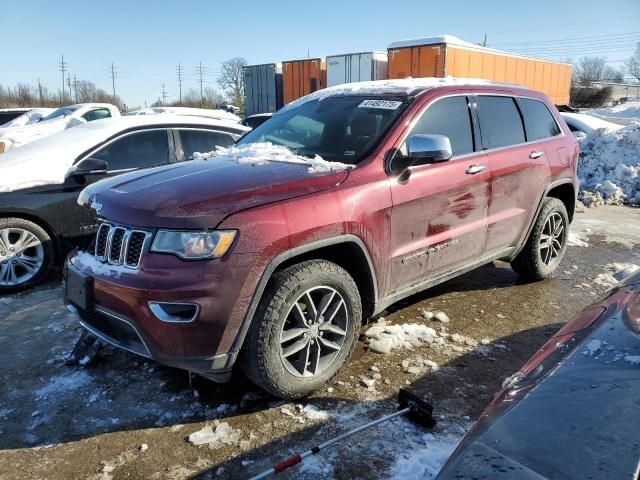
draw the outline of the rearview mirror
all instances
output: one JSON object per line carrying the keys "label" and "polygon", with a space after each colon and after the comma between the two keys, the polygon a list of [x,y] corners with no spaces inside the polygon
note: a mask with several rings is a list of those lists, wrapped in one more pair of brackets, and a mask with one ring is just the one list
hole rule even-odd
{"label": "rearview mirror", "polygon": [[105,160],[90,157],[83,160],[77,164],[74,171],[74,175],[104,174],[108,173],[107,172],[108,165]]}
{"label": "rearview mirror", "polygon": [[452,157],[452,150],[449,138],[447,136],[434,134],[414,134],[407,139],[407,155],[396,155],[391,162],[390,169],[391,173],[395,174],[399,174],[405,171],[412,166],[449,161]]}

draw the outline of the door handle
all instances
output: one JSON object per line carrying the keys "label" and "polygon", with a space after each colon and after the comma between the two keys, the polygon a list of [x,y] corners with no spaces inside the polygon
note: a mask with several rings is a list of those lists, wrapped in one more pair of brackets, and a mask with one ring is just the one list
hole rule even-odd
{"label": "door handle", "polygon": [[529,154],[529,158],[532,159],[536,159],[540,158],[544,156],[544,152],[542,151],[534,151]]}
{"label": "door handle", "polygon": [[480,173],[486,170],[486,166],[481,164],[479,165],[472,165],[467,168],[465,172],[467,174],[473,175],[479,173]]}

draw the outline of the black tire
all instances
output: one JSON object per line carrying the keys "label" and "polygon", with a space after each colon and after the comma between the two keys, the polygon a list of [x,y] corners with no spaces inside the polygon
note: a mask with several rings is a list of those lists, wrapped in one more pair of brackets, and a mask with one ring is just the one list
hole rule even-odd
{"label": "black tire", "polygon": [[[546,198],[543,202],[541,210],[536,220],[527,242],[522,250],[511,262],[512,268],[521,276],[526,280],[535,281],[551,278],[554,274],[562,259],[567,247],[567,243],[569,224],[568,214],[564,203],[560,200],[556,198]],[[545,226],[548,220],[553,216],[556,218],[561,217],[563,228],[562,234],[557,240],[560,245],[557,256],[546,263],[544,257],[550,252],[545,248],[541,254],[541,239],[546,239]]]}
{"label": "black tire", "polygon": [[[245,340],[240,359],[240,365],[246,376],[260,387],[274,395],[284,398],[295,398],[307,395],[319,389],[331,380],[347,362],[354,350],[362,321],[362,311],[360,295],[355,282],[346,270],[334,263],[324,260],[309,260],[286,268],[276,273],[268,283]],[[340,337],[341,347],[323,369],[308,377],[292,375],[292,368],[283,357],[285,348],[281,346],[283,330],[291,319],[290,313],[308,291],[324,292],[324,288],[335,291],[343,298],[344,311],[340,305],[340,299],[336,297],[335,311],[347,312],[342,316],[348,319],[344,327],[345,334]],[[324,341],[313,336],[312,344],[318,346]],[[308,369],[305,362],[303,373]]]}
{"label": "black tire", "polygon": [[[17,229],[25,231],[34,236],[40,243],[42,250],[42,260],[37,267],[35,273],[31,273],[29,278],[23,281],[17,280],[13,282],[7,279],[1,277],[2,272],[1,268],[6,266],[10,262],[15,260],[19,262],[19,256],[12,257],[8,256],[14,253],[4,249],[7,247],[0,236],[0,294],[12,293],[30,288],[44,280],[50,271],[54,261],[55,253],[52,240],[46,231],[36,224],[28,220],[10,217],[0,219],[0,235],[10,229]],[[31,254],[32,257],[37,247],[33,247],[24,251],[24,255]],[[18,234],[12,230],[10,241]],[[18,267],[20,272],[24,271],[22,267]]]}

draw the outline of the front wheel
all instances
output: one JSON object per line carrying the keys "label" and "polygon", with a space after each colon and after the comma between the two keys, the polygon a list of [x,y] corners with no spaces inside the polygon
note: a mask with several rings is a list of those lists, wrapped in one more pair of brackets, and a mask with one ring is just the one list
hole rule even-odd
{"label": "front wheel", "polygon": [[311,260],[286,268],[275,274],[268,284],[245,341],[240,361],[243,371],[254,383],[275,395],[285,398],[301,397],[319,389],[333,378],[349,359],[355,347],[362,316],[361,300],[356,284],[346,270],[334,263],[323,260]]}
{"label": "front wheel", "polygon": [[44,279],[52,266],[54,253],[51,239],[45,230],[33,222],[19,218],[5,218],[0,220],[0,294],[11,293],[31,287]]}
{"label": "front wheel", "polygon": [[522,250],[511,263],[512,268],[523,277],[528,280],[540,280],[552,277],[564,255],[567,245],[569,222],[567,211],[563,202],[556,198],[546,198],[526,244]]}

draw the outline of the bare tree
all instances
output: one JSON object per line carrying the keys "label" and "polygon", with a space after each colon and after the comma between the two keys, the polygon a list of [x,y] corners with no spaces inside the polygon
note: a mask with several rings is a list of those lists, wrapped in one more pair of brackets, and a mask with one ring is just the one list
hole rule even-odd
{"label": "bare tree", "polygon": [[241,57],[234,57],[222,63],[221,68],[221,72],[217,80],[218,83],[221,88],[226,91],[232,103],[243,110],[244,106],[244,82],[243,67],[247,65],[246,59]]}
{"label": "bare tree", "polygon": [[640,43],[638,43],[635,50],[634,54],[625,62],[626,72],[640,82]]}
{"label": "bare tree", "polygon": [[579,85],[585,87],[589,87],[596,82],[620,82],[624,79],[622,72],[618,71],[607,65],[606,57],[591,57],[587,56],[580,59],[574,66],[574,81]]}

